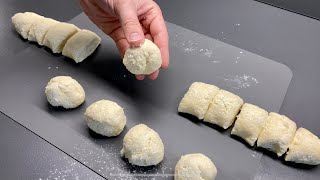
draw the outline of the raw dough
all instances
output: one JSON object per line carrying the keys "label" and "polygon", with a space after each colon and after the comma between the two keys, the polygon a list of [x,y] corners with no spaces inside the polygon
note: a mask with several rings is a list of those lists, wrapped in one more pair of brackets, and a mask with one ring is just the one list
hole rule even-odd
{"label": "raw dough", "polygon": [[28,34],[28,40],[31,41],[37,42],[39,45],[43,45],[43,42],[45,35],[50,27],[60,22],[50,18],[41,18],[34,22]]}
{"label": "raw dough", "polygon": [[123,62],[125,66],[132,74],[136,74],[140,75],[143,74],[148,75],[154,72],[160,68],[162,63],[161,54],[159,48],[151,41],[147,39],[146,38],[144,44],[139,47],[129,47],[126,51],[124,57]]}
{"label": "raw dough", "polygon": [[217,171],[216,167],[212,161],[209,158],[202,154],[198,153],[194,154],[188,154],[181,157],[181,158],[176,165],[175,170],[175,180],[213,180],[215,179],[217,175]]}
{"label": "raw dough", "polygon": [[235,124],[231,132],[231,134],[237,135],[238,136],[242,138],[248,143],[252,146],[254,145],[265,123],[268,113],[267,111],[257,106],[247,103],[245,103],[242,107],[240,113],[237,117]]}
{"label": "raw dough", "polygon": [[45,36],[43,41],[44,45],[50,48],[53,52],[54,53],[61,53],[68,39],[76,33],[78,32],[79,28],[78,29],[75,25],[68,23],[60,22],[62,23],[58,23],[50,27]]}
{"label": "raw dough", "polygon": [[32,12],[27,12],[23,13],[16,13],[11,19],[14,26],[17,32],[25,39],[29,38],[28,37],[28,34],[34,22],[38,21],[38,20],[43,18],[43,16],[41,16]]}
{"label": "raw dough", "polygon": [[123,130],[126,124],[126,117],[123,108],[118,105],[117,103],[107,100],[101,100],[94,103],[87,108],[84,115],[85,115],[85,119],[90,129],[99,134],[110,137],[114,136],[118,136]]}
{"label": "raw dough", "polygon": [[72,59],[77,63],[81,62],[93,53],[100,43],[101,42],[101,38],[93,32],[88,30],[83,29],[78,32],[71,37],[66,43],[61,54],[68,57]]}
{"label": "raw dough", "polygon": [[75,80],[68,76],[59,76],[52,78],[48,83],[45,89],[45,93],[48,101],[52,106],[61,106],[67,109],[74,108],[78,107],[80,105],[84,102],[85,98],[85,92],[81,85]]}
{"label": "raw dough", "polygon": [[320,163],[320,139],[315,135],[311,133],[311,132],[304,128],[299,128],[296,133],[293,140],[289,146],[289,150],[286,155],[285,160],[288,161],[293,161],[293,162],[306,164],[313,165],[319,165]]}
{"label": "raw dough", "polygon": [[121,151],[121,156],[127,158],[130,163],[134,165],[143,166],[147,166],[156,165],[162,161],[164,157],[164,146],[159,134],[147,126],[143,124],[139,124],[130,129],[124,138],[123,143],[123,148]]}
{"label": "raw dough", "polygon": [[210,105],[208,110],[205,115],[204,120],[206,122],[212,123],[222,127],[222,128],[226,129],[231,126],[235,119],[240,109],[244,102],[240,97],[230,92],[224,90],[220,90],[217,94],[213,99]]}
{"label": "raw dough", "polygon": [[287,151],[289,145],[293,139],[296,131],[296,123],[291,120],[287,117],[273,112],[271,112],[267,118],[265,125],[262,130],[258,138],[257,145],[258,147],[262,147],[274,152],[280,157],[281,156]]}
{"label": "raw dough", "polygon": [[199,118],[199,119],[203,119],[205,114],[207,111],[210,103],[219,90],[219,88],[213,85],[207,84],[200,82],[194,82],[189,88],[187,92],[184,96],[179,105],[178,110],[180,112],[191,114]]}

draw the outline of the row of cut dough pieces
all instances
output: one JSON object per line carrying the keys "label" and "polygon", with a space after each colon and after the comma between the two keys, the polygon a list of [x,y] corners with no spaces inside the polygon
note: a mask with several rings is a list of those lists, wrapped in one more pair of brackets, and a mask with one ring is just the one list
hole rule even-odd
{"label": "row of cut dough pieces", "polygon": [[[126,157],[131,164],[141,166],[148,166],[160,164],[164,157],[164,145],[158,133],[144,124],[140,124],[133,127],[128,131],[123,140],[123,147],[120,153],[122,157]],[[116,103],[108,100],[100,100],[90,105],[86,110],[84,114],[85,120],[89,128],[98,134],[109,137],[118,136],[123,130],[126,124],[126,117],[123,108]],[[51,79],[48,83],[45,89],[45,93],[48,101],[53,107],[61,106],[68,109],[77,107],[83,103],[85,99],[85,92],[82,86],[74,79],[69,76],[58,76]],[[196,153],[182,156],[176,165],[175,170],[175,179],[179,180],[198,179],[201,177],[204,179],[209,180],[215,179],[217,174],[217,170],[213,162],[203,154]]]}
{"label": "row of cut dough pieces", "polygon": [[62,22],[57,21],[53,19],[44,17],[32,12],[26,12],[24,13],[16,13],[12,18],[12,22],[16,30],[24,39],[28,39],[30,41],[36,42],[40,45],[44,45],[51,49],[53,53],[61,53],[66,56],[72,59],[77,63],[81,62],[85,59],[92,54],[99,45],[101,41],[100,37],[93,32],[88,30],[83,29],[81,30],[73,24]]}
{"label": "row of cut dough pieces", "polygon": [[[236,118],[237,119],[231,133],[242,138],[252,146],[253,146],[257,140],[257,146],[265,148],[274,152],[279,156],[281,156],[289,149],[284,160],[313,165],[320,165],[320,142],[319,138],[304,128],[300,128],[296,131],[296,123],[291,120],[287,117],[273,112],[269,113],[260,107],[244,102],[240,97],[230,92],[220,89],[216,86],[199,82],[195,82],[191,86],[180,102],[178,109],[179,112],[191,114],[207,122],[218,125],[225,129],[226,129],[232,125]],[[239,112],[241,113],[237,116]]]}

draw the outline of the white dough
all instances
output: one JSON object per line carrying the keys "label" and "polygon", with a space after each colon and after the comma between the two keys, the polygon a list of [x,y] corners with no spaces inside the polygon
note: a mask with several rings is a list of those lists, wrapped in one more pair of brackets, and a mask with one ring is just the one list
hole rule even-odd
{"label": "white dough", "polygon": [[45,93],[48,101],[51,105],[57,107],[57,106],[61,106],[67,109],[74,108],[78,107],[80,105],[84,102],[85,98],[85,92],[81,85],[75,80],[68,76],[59,76],[52,78],[48,83],[45,89]]}
{"label": "white dough", "polygon": [[235,124],[231,132],[231,134],[239,136],[252,146],[254,145],[265,123],[268,116],[268,112],[265,110],[257,106],[247,103],[245,103],[242,107],[240,113],[237,117]]}
{"label": "white dough", "polygon": [[148,75],[154,72],[160,68],[162,63],[161,54],[159,48],[151,41],[147,39],[146,38],[144,44],[139,47],[130,47],[126,50],[123,61],[125,67],[133,74],[143,75],[142,74]]}
{"label": "white dough", "polygon": [[29,38],[28,37],[28,34],[34,22],[38,21],[38,20],[43,18],[43,16],[41,16],[35,13],[31,12],[26,12],[24,13],[16,13],[11,19],[14,26],[17,32],[25,39]]}
{"label": "white dough", "polygon": [[219,90],[219,88],[213,85],[207,84],[200,82],[194,82],[189,88],[187,92],[184,96],[179,105],[178,110],[180,112],[191,114],[195,116],[199,119],[203,119],[205,114],[207,111],[210,103],[215,96]]}
{"label": "white dough", "polygon": [[79,29],[75,25],[68,23],[61,22],[54,25],[49,28],[44,38],[43,43],[43,44],[51,49],[53,53],[61,53],[68,39],[76,33]]}
{"label": "white dough", "polygon": [[311,133],[311,132],[304,128],[299,128],[296,132],[293,140],[289,146],[289,150],[286,155],[285,160],[294,162],[312,165],[320,165],[320,139],[315,135]]}
{"label": "white dough", "polygon": [[274,152],[280,157],[281,156],[286,152],[289,146],[289,145],[293,139],[296,131],[296,123],[291,120],[287,117],[273,112],[271,112],[267,118],[265,125],[262,130],[258,138],[257,145],[258,147],[262,147]]}
{"label": "white dough", "polygon": [[118,136],[123,130],[126,124],[126,117],[123,108],[118,105],[117,103],[107,100],[101,100],[94,103],[87,108],[84,115],[85,115],[85,119],[89,128],[95,132],[102,135],[110,137],[114,136]]}
{"label": "white dough", "polygon": [[175,167],[175,172],[174,179],[177,180],[213,180],[215,179],[217,175],[217,171],[216,167],[212,161],[209,158],[202,154],[198,153],[194,154],[189,154],[182,156],[180,160],[178,162]]}
{"label": "white dough", "polygon": [[220,90],[217,94],[213,99],[210,104],[209,108],[205,115],[204,120],[205,122],[209,122],[210,123],[215,124],[225,129],[226,129],[231,126],[234,121],[244,102],[240,97],[230,92],[224,90]]}
{"label": "white dough", "polygon": [[60,22],[50,18],[41,18],[34,22],[28,34],[28,40],[31,41],[37,42],[39,45],[43,45],[43,42],[45,35],[50,27]]}
{"label": "white dough", "polygon": [[101,39],[98,35],[91,31],[83,29],[78,32],[71,37],[66,43],[61,54],[68,57],[72,59],[77,63],[81,62],[93,53],[100,43]]}
{"label": "white dough", "polygon": [[153,130],[147,126],[143,124],[139,124],[130,129],[124,138],[123,143],[123,148],[121,151],[121,156],[127,158],[130,163],[134,165],[143,166],[147,166],[156,165],[162,161],[164,157],[164,145],[158,133]]}

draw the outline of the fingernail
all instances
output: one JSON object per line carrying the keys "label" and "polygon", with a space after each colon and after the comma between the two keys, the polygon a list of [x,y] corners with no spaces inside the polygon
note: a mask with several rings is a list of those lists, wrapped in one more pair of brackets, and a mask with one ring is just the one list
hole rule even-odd
{"label": "fingernail", "polygon": [[132,33],[129,38],[130,38],[130,41],[137,41],[143,38],[142,37],[139,33]]}

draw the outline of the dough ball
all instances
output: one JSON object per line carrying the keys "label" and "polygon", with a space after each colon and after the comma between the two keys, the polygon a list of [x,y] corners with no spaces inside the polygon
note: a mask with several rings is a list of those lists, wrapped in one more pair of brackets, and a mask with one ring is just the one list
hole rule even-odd
{"label": "dough ball", "polygon": [[56,107],[61,106],[67,109],[74,108],[78,107],[80,105],[84,102],[85,98],[85,92],[82,86],[75,80],[68,76],[58,76],[53,78],[48,82],[48,83],[45,89],[45,93],[48,101],[51,105]]}
{"label": "dough ball", "polygon": [[77,63],[81,62],[93,53],[100,43],[101,39],[98,35],[91,31],[87,30],[83,29],[85,30],[81,30],[72,36],[66,43],[61,54],[68,57],[72,59]]}
{"label": "dough ball", "polygon": [[44,17],[32,12],[26,12],[24,13],[16,13],[11,19],[14,26],[17,32],[25,39],[29,38],[28,37],[28,34],[33,24],[33,23],[42,18]]}
{"label": "dough ball", "polygon": [[240,110],[244,102],[240,97],[230,92],[223,90],[219,90],[219,91],[216,96],[212,100],[208,110],[205,115],[204,120],[205,122],[209,122],[210,123],[215,124],[225,129],[226,129],[231,126]]}
{"label": "dough ball", "polygon": [[289,146],[289,145],[293,139],[296,131],[296,123],[291,120],[287,117],[273,112],[271,112],[267,118],[265,125],[262,130],[258,138],[257,145],[258,147],[262,147],[274,152],[280,157],[281,156],[286,152]]}
{"label": "dough ball", "polygon": [[44,37],[50,27],[60,22],[50,18],[41,18],[34,22],[28,34],[28,40],[31,41],[37,42],[39,45],[43,45],[43,43]]}
{"label": "dough ball", "polygon": [[134,165],[143,166],[147,166],[156,165],[162,161],[164,157],[164,145],[158,133],[153,130],[147,126],[143,124],[139,124],[130,129],[124,138],[123,143],[123,148],[121,151],[121,156],[127,158],[130,163]]}
{"label": "dough ball", "polygon": [[154,72],[160,68],[162,63],[161,54],[159,48],[151,41],[147,39],[146,38],[144,44],[139,47],[130,47],[126,50],[123,61],[125,67],[133,74],[143,75],[142,74],[148,75]]}
{"label": "dough ball", "polygon": [[49,28],[44,38],[43,44],[52,50],[53,53],[61,53],[68,39],[76,33],[79,29],[75,25],[68,23],[61,22],[54,25]]}
{"label": "dough ball", "polygon": [[123,108],[118,105],[117,103],[107,100],[101,100],[94,103],[87,108],[84,115],[89,128],[95,132],[104,136],[112,137],[113,136],[118,136],[123,130],[126,124],[126,117]]}
{"label": "dough ball", "polygon": [[299,128],[296,132],[293,140],[289,146],[289,150],[286,155],[285,160],[288,161],[293,161],[293,162],[306,164],[313,165],[320,165],[320,139],[315,135],[306,129],[302,128]]}
{"label": "dough ball", "polygon": [[212,161],[206,156],[202,154],[198,153],[194,154],[188,154],[181,157],[181,158],[176,165],[175,170],[175,180],[213,180],[215,179],[217,175],[217,171],[216,167]]}
{"label": "dough ball", "polygon": [[257,106],[247,103],[245,103],[242,107],[240,113],[237,117],[235,124],[231,132],[231,134],[239,136],[252,146],[254,145],[265,123],[268,116],[268,112],[265,110]]}
{"label": "dough ball", "polygon": [[219,88],[213,85],[207,84],[200,82],[194,82],[189,88],[187,92],[184,96],[179,105],[178,110],[180,112],[187,113],[195,116],[199,118],[199,119],[203,119],[205,114],[207,111],[210,103],[219,90]]}

